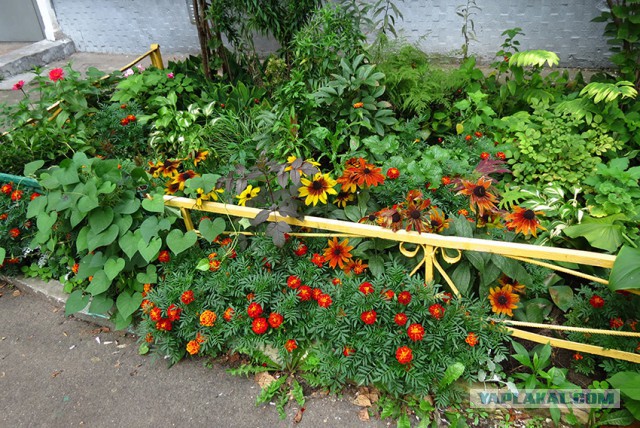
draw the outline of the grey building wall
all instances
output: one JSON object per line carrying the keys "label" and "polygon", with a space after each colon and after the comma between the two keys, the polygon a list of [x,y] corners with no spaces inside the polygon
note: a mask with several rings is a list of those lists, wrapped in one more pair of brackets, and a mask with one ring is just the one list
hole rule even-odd
{"label": "grey building wall", "polygon": [[[508,28],[521,27],[526,36],[519,38],[523,49],[544,49],[556,52],[561,57],[561,65],[579,67],[592,67],[607,66],[608,48],[602,35],[604,24],[589,22],[605,9],[604,0],[475,0],[481,10],[472,16],[478,41],[471,42],[470,52],[487,61],[491,61],[503,40],[501,33]],[[61,30],[74,41],[78,51],[118,53],[142,53],[152,43],[159,43],[164,53],[198,53],[197,29],[190,21],[187,3],[183,0],[52,0]],[[404,14],[404,21],[398,22],[396,27],[409,42],[416,43],[427,52],[449,55],[459,50],[463,42],[461,32],[462,20],[456,13],[456,7],[467,0],[394,0]],[[274,45],[267,41],[258,45],[259,51]]]}

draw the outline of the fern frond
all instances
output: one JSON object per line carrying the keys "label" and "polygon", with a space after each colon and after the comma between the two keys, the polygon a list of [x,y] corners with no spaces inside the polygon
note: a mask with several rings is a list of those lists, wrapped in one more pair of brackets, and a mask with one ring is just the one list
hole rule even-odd
{"label": "fern frond", "polygon": [[273,382],[263,389],[256,399],[256,404],[258,405],[262,403],[266,402],[272,399],[278,392],[283,384],[284,384],[288,377],[283,375],[282,377]]}
{"label": "fern frond", "polygon": [[634,83],[627,81],[619,81],[615,83],[592,82],[586,85],[580,93],[580,96],[586,96],[586,98],[593,98],[594,103],[598,103],[601,101],[610,102],[618,98],[618,97],[635,99],[637,95],[637,91],[634,87]]}
{"label": "fern frond", "polygon": [[239,367],[232,369],[228,369],[227,372],[228,373],[235,376],[248,376],[252,374],[269,371],[269,368],[261,366],[257,366],[249,364],[244,364]]}
{"label": "fern frond", "polygon": [[533,66],[543,67],[546,62],[550,67],[557,66],[559,62],[559,57],[554,52],[543,50],[528,50],[526,51],[516,52],[509,58],[509,65],[522,67]]}

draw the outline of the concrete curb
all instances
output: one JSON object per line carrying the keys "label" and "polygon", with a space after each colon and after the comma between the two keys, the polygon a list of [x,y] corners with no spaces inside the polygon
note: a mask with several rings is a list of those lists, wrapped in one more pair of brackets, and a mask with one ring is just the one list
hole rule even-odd
{"label": "concrete curb", "polygon": [[67,57],[76,51],[73,41],[69,39],[64,39],[53,41],[45,40],[37,42],[23,48],[12,51],[4,55],[0,56],[0,75],[6,78],[22,73],[31,69],[36,66],[42,66],[47,64]]}
{"label": "concrete curb", "polygon": [[[23,293],[30,294],[43,298],[59,308],[64,309],[69,295],[63,291],[63,284],[56,280],[44,281],[38,278],[14,277],[0,275],[0,279],[14,286]],[[91,314],[85,309],[70,316],[77,319],[99,325],[115,331],[115,324],[107,318]]]}

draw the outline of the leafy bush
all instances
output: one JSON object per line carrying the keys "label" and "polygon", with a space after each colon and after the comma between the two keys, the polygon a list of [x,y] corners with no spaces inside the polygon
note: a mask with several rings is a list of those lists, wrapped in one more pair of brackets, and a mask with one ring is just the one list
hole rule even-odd
{"label": "leafy bush", "polygon": [[3,255],[0,259],[0,272],[7,273],[15,273],[20,264],[28,260],[30,254],[29,243],[35,232],[36,227],[33,221],[26,218],[27,206],[29,201],[41,196],[33,187],[7,182],[0,185],[0,249],[4,250]]}

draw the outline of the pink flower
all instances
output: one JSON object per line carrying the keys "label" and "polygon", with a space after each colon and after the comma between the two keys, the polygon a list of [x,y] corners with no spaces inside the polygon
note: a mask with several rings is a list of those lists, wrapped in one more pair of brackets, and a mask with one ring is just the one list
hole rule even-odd
{"label": "pink flower", "polygon": [[123,75],[125,78],[130,76],[134,74],[134,71],[130,68],[126,70],[123,73]]}
{"label": "pink flower", "polygon": [[167,74],[167,78],[172,79],[174,78],[174,73],[171,72]]}
{"label": "pink flower", "polygon": [[145,67],[140,64],[137,64],[136,66],[139,71],[141,72],[145,71]]}
{"label": "pink flower", "polygon": [[63,69],[59,68],[54,68],[56,69],[52,69],[49,73],[49,77],[51,81],[55,82],[59,80],[63,80],[64,74],[64,73]]}
{"label": "pink flower", "polygon": [[20,80],[20,81],[13,85],[13,86],[12,90],[16,91],[18,90],[22,90],[23,87],[25,83],[24,80]]}

